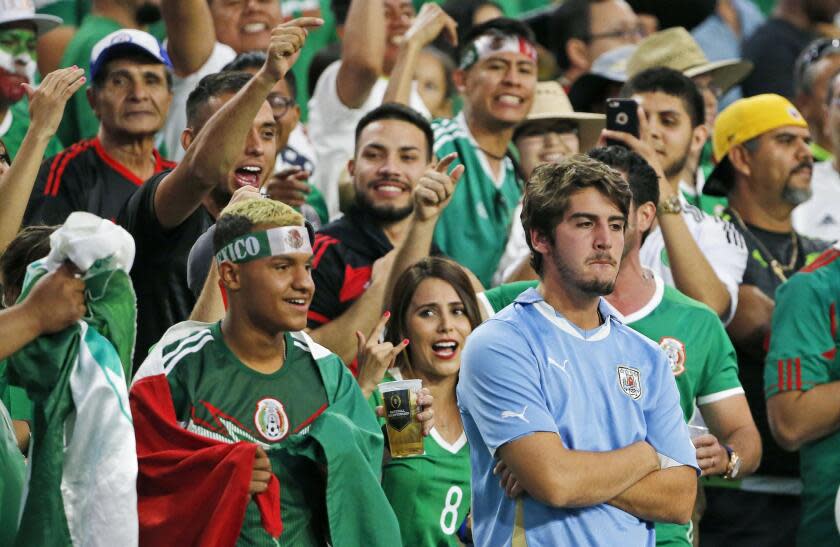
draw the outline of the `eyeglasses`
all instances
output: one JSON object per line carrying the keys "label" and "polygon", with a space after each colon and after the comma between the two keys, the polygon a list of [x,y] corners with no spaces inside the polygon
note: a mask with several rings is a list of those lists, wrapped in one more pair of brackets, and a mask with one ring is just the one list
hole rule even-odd
{"label": "eyeglasses", "polygon": [[268,95],[267,100],[272,108],[273,114],[276,119],[282,118],[295,103],[295,99],[276,93],[272,93]]}
{"label": "eyeglasses", "polygon": [[578,135],[578,127],[576,123],[564,120],[557,120],[555,121],[548,121],[526,122],[516,133],[516,139],[523,138],[543,137],[549,133]]}
{"label": "eyeglasses", "polygon": [[590,43],[599,39],[618,39],[631,40],[644,37],[645,33],[645,27],[640,24],[633,27],[618,29],[595,34],[590,34],[586,37]]}
{"label": "eyeglasses", "polygon": [[718,85],[712,82],[706,84],[702,84],[695,81],[696,86],[701,93],[708,91],[718,99],[722,96],[723,92],[722,88]]}

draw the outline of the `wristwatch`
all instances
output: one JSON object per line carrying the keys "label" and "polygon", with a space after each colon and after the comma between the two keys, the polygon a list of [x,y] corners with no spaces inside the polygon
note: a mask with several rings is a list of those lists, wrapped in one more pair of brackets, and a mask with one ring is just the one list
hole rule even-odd
{"label": "wristwatch", "polygon": [[741,463],[741,457],[736,453],[732,447],[728,445],[724,445],[725,448],[729,457],[729,460],[725,474],[723,476],[724,479],[731,480],[737,479],[740,471]]}
{"label": "wristwatch", "polygon": [[683,209],[682,204],[680,200],[679,195],[673,195],[667,198],[666,198],[660,202],[657,208],[660,214],[677,214],[681,213]]}

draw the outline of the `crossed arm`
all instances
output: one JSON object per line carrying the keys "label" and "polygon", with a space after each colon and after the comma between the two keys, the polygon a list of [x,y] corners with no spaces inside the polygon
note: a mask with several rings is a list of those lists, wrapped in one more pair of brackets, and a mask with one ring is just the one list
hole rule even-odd
{"label": "crossed arm", "polygon": [[593,452],[566,449],[558,434],[546,432],[537,432],[506,444],[498,449],[504,482],[507,477],[505,473],[512,474],[523,490],[538,501],[554,507],[583,507],[607,503],[645,520],[685,523],[690,520],[696,494],[696,473],[688,465],[661,469],[656,452],[650,444],[641,441],[613,451]]}

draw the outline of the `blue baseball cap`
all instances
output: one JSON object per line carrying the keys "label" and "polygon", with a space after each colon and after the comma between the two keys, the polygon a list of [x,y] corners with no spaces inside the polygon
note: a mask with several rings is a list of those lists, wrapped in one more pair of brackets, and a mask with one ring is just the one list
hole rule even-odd
{"label": "blue baseball cap", "polygon": [[146,32],[133,29],[121,29],[107,35],[94,45],[91,52],[90,71],[91,79],[95,79],[98,72],[109,60],[140,54],[155,60],[166,66],[169,71],[173,68],[167,52],[154,36]]}

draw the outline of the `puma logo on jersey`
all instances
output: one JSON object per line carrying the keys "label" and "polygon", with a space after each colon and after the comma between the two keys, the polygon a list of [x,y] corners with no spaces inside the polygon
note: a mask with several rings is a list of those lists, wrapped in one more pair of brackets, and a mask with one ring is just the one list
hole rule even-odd
{"label": "puma logo on jersey", "polygon": [[549,364],[557,368],[568,375],[570,373],[566,370],[566,366],[570,364],[568,359],[564,359],[562,365],[552,358],[553,357],[548,357],[547,360]]}
{"label": "puma logo on jersey", "polygon": [[501,419],[514,418],[518,418],[526,423],[530,423],[528,419],[524,417],[527,409],[527,405],[525,405],[522,410],[522,411],[518,413],[510,410],[503,411],[501,414]]}

